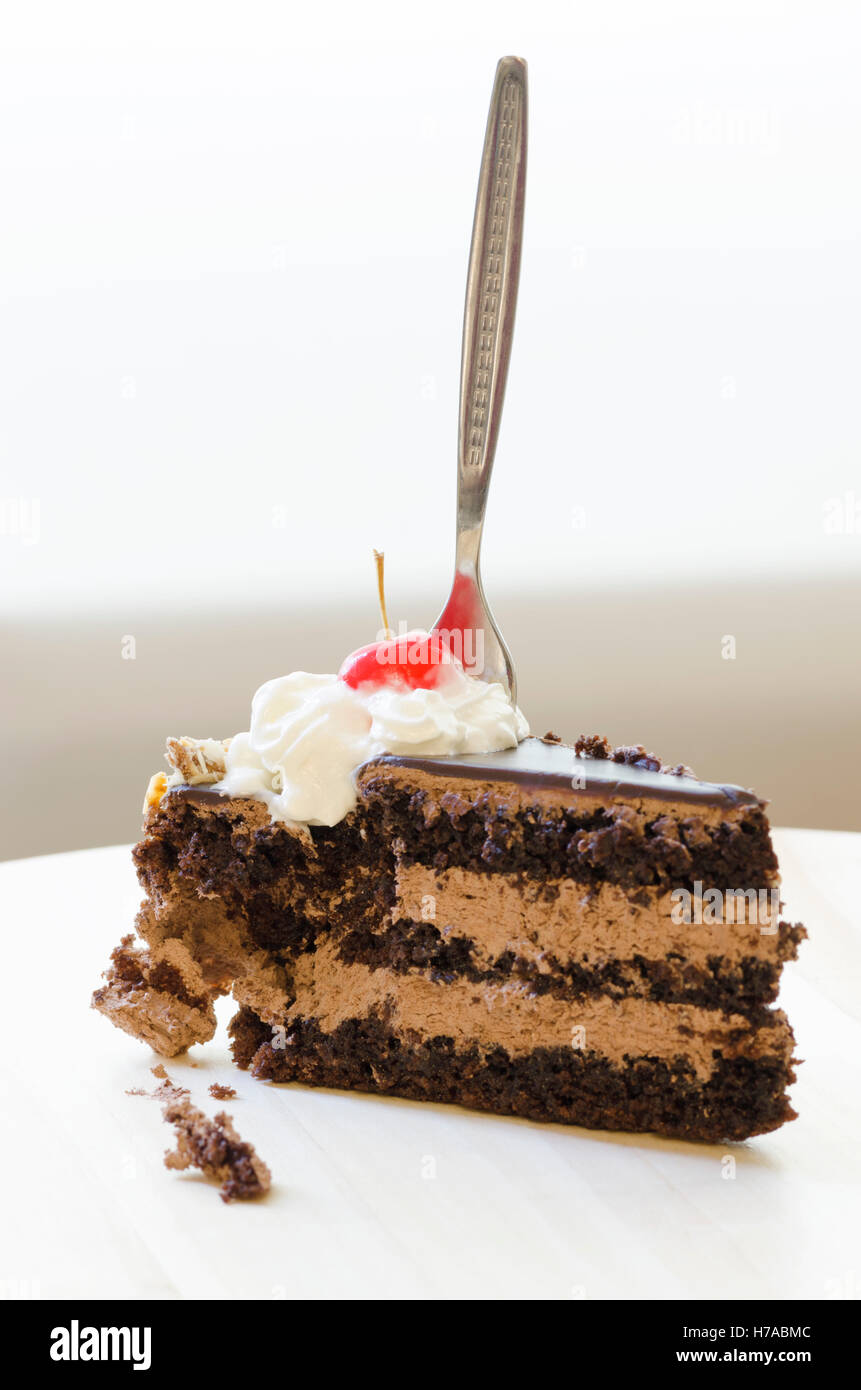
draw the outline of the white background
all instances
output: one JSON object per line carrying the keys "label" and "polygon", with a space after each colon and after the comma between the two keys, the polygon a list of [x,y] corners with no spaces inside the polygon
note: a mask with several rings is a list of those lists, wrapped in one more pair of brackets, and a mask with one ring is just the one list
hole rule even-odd
{"label": "white background", "polygon": [[294,6],[282,4],[37,4],[6,9],[0,57],[3,496],[40,499],[40,544],[3,544],[3,604],[34,606],[211,595],[278,598],[302,581],[327,594],[372,582],[366,557],[372,544],[387,549],[393,593],[419,573],[441,594],[449,575],[461,308],[477,166],[495,58],[511,50],[530,60],[531,118],[526,237],[519,319],[486,544],[488,588],[701,572],[709,567],[860,572],[861,533],[827,534],[824,506],[854,488],[860,505],[858,397],[861,308],[858,8],[849,3],[615,3]]}
{"label": "white background", "polygon": [[[495,61],[509,51],[530,61],[530,149],[521,300],[484,551],[485,583],[515,655],[529,718],[570,738],[590,727],[772,795],[783,822],[853,826],[855,800],[835,771],[858,747],[861,539],[861,247],[861,24],[855,4],[752,0],[501,4],[96,3],[5,6],[0,46],[0,613],[7,621],[4,766],[16,803],[0,855],[132,838],[141,787],[168,733],[228,735],[245,725],[255,684],[292,667],[330,668],[377,629],[370,548],[385,549],[391,617],[427,625],[440,609],[451,575],[461,314],[476,176]],[[720,651],[726,633],[741,638],[731,675]],[[136,664],[121,662],[121,639],[138,637]],[[50,807],[36,790],[49,777],[56,788]]]}

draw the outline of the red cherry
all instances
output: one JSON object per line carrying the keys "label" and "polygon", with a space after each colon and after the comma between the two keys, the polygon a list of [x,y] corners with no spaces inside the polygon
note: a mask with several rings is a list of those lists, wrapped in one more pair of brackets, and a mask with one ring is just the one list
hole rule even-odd
{"label": "red cherry", "polygon": [[444,683],[458,663],[447,644],[434,634],[411,632],[397,638],[376,642],[357,649],[347,657],[340,668],[337,676],[349,686],[355,689],[361,686],[389,686],[413,689],[432,689]]}

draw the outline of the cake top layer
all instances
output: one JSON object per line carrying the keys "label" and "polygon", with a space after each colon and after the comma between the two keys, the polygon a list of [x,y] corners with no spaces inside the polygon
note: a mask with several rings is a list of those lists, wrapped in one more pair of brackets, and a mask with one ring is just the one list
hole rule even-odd
{"label": "cake top layer", "polygon": [[603,797],[647,798],[729,808],[748,805],[757,806],[764,804],[755,793],[737,786],[709,783],[689,775],[615,761],[606,757],[580,756],[573,746],[534,737],[528,737],[515,747],[491,753],[428,757],[385,754],[365,766],[411,768],[450,777],[492,782],[512,782],[522,786],[574,790],[578,793]]}
{"label": "cake top layer", "polygon": [[[432,756],[382,754],[361,764],[354,772],[358,782],[370,771],[385,768],[413,769],[450,779],[478,782],[515,784],[526,788],[563,791],[604,799],[635,798],[726,809],[767,804],[753,792],[731,784],[715,784],[698,779],[688,771],[663,770],[657,758],[645,754],[639,763],[614,760],[613,756],[582,756],[573,745],[529,736],[517,746],[491,753]],[[192,801],[215,802],[243,793],[230,790],[221,780],[214,786],[218,773],[192,781],[187,772],[177,775],[171,790]],[[639,750],[616,750],[635,756]],[[592,747],[594,740],[582,741]],[[196,784],[207,780],[209,785]]]}
{"label": "cake top layer", "polygon": [[[634,800],[708,807],[721,811],[766,804],[744,788],[699,781],[686,766],[666,768],[641,746],[612,748],[604,737],[582,735],[571,748],[552,734],[533,739],[521,711],[512,706],[502,684],[472,678],[451,654],[439,665],[425,656],[413,667],[416,649],[448,652],[429,634],[411,633],[403,639],[373,644],[352,654],[339,676],[298,671],[263,684],[253,698],[249,730],[223,742],[183,738],[167,740],[171,778],[157,777],[146,794],[148,806],[166,789],[205,784],[230,798],[256,798],[265,804],[273,821],[333,827],[355,808],[357,795],[370,769],[415,769],[434,778],[513,785],[549,793],[554,801],[583,796],[609,801]],[[397,660],[394,665],[377,660],[391,648]]]}

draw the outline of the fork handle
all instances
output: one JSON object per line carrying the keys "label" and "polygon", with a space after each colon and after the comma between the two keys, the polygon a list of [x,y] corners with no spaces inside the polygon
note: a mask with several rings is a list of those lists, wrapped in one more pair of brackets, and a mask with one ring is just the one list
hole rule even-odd
{"label": "fork handle", "polygon": [[477,194],[465,298],[459,417],[458,488],[458,547],[463,541],[472,554],[461,556],[477,565],[480,537],[502,410],[513,330],[520,269],[526,169],[527,100],[527,65],[518,57],[504,57],[497,66],[489,113]]}

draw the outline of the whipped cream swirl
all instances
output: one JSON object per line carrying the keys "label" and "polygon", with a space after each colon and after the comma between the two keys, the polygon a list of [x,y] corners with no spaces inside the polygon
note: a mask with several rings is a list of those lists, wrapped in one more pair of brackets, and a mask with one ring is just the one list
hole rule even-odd
{"label": "whipped cream swirl", "polygon": [[437,687],[412,689],[392,684],[351,687],[334,675],[297,672],[264,683],[253,697],[250,730],[233,738],[226,754],[226,773],[216,788],[232,796],[254,796],[266,801],[272,819],[331,826],[343,819],[357,802],[354,773],[362,763],[384,753],[418,756],[436,756],[490,752],[514,746],[530,732],[522,713],[511,705],[501,684],[483,682],[466,674],[460,666],[450,666]]}

